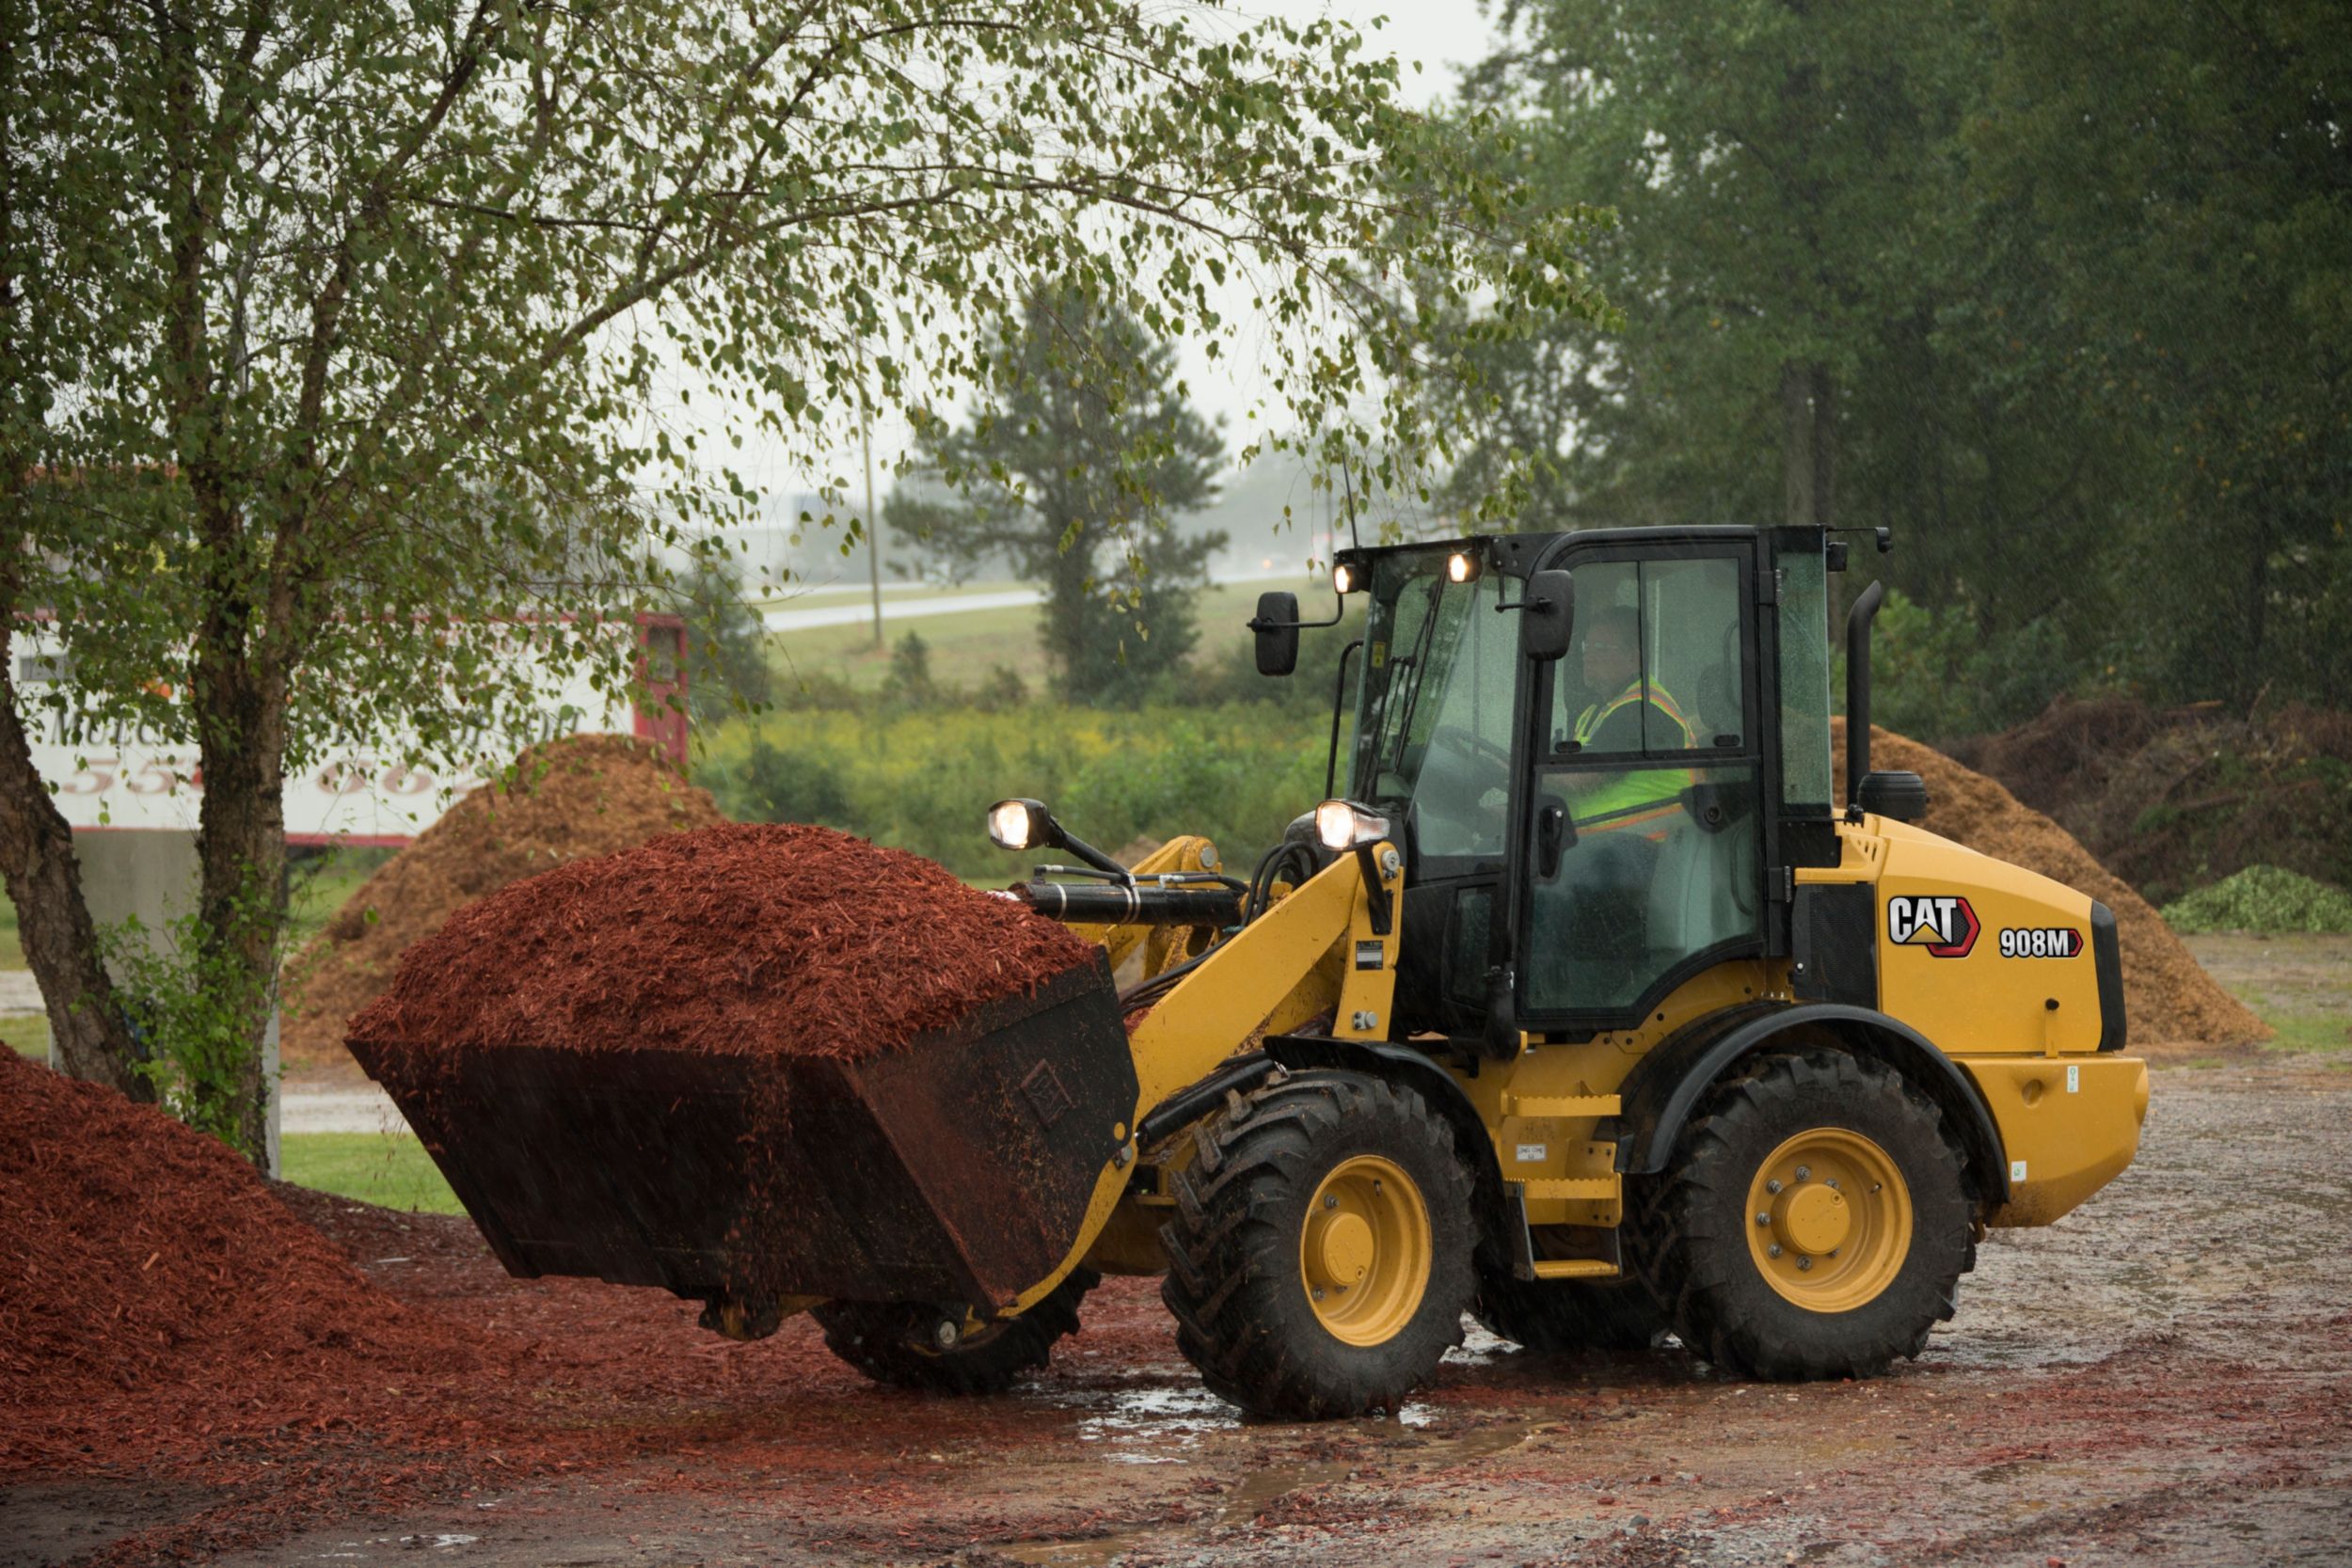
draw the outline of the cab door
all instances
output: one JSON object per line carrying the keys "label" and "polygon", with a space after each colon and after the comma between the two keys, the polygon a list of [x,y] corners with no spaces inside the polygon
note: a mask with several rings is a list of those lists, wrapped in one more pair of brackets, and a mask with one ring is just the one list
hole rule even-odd
{"label": "cab door", "polygon": [[1575,578],[1575,635],[1566,656],[1537,670],[1527,717],[1528,787],[1521,794],[1514,940],[1516,1022],[1534,1031],[1627,1027],[1689,976],[1726,958],[1763,952],[1767,922],[1754,539],[1750,537],[1580,547],[1561,562]]}

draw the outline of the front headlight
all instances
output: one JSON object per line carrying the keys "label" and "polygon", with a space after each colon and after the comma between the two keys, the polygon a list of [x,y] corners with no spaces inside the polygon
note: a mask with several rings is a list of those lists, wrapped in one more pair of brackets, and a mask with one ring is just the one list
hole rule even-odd
{"label": "front headlight", "polygon": [[1315,808],[1314,818],[1317,838],[1324,847],[1334,851],[1342,851],[1375,843],[1389,836],[1390,825],[1386,816],[1347,800],[1335,799],[1323,801]]}
{"label": "front headlight", "polygon": [[1025,850],[1034,848],[1048,842],[1052,817],[1042,803],[1033,800],[1016,798],[997,801],[988,812],[988,835],[1000,847],[1009,850]]}

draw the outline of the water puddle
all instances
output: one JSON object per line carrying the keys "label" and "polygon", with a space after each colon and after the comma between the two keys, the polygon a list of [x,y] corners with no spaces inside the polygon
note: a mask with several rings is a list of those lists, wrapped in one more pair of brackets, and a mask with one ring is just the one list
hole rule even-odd
{"label": "water puddle", "polygon": [[1137,1465],[1181,1464],[1205,1434],[1238,1430],[1243,1422],[1240,1412],[1201,1386],[1130,1388],[1067,1402],[1091,1411],[1077,1421],[1078,1441],[1102,1445],[1101,1456],[1112,1463]]}
{"label": "water puddle", "polygon": [[[1214,1512],[1184,1522],[1140,1527],[1083,1540],[1045,1539],[1006,1544],[991,1548],[1004,1558],[1046,1568],[1104,1568],[1126,1553],[1147,1549],[1163,1554],[1182,1544],[1200,1547],[1232,1531],[1248,1528],[1294,1493],[1342,1484],[1376,1458],[1353,1446],[1331,1458],[1256,1464],[1215,1501]],[[1105,1444],[1104,1458],[1114,1463],[1150,1464],[1184,1463],[1197,1455],[1204,1441],[1245,1428],[1238,1411],[1199,1387],[1134,1389],[1104,1396],[1101,1407],[1080,1420],[1081,1438]],[[1391,1420],[1368,1419],[1322,1429],[1370,1440],[1382,1449],[1402,1449],[1398,1459],[1417,1470],[1443,1470],[1470,1465],[1510,1451],[1554,1424],[1545,1419],[1505,1420],[1448,1432],[1444,1412],[1420,1402],[1407,1402]]]}

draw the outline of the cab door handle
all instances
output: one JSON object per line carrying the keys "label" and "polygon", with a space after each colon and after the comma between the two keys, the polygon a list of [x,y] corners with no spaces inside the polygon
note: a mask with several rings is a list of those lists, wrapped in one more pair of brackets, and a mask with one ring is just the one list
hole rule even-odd
{"label": "cab door handle", "polygon": [[1575,843],[1575,831],[1564,804],[1556,800],[1548,800],[1539,810],[1536,820],[1535,843],[1537,872],[1542,879],[1549,879],[1557,874],[1564,851]]}

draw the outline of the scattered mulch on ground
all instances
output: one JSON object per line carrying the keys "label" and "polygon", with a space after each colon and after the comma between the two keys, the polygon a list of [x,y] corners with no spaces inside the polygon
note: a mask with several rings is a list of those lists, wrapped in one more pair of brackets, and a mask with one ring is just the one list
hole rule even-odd
{"label": "scattered mulch on ground", "polygon": [[494,783],[469,794],[360,887],[289,967],[281,1047],[290,1067],[342,1061],[347,1022],[388,988],[403,952],[438,928],[462,906],[515,882],[569,862],[628,848],[673,832],[717,825],[726,820],[707,792],[691,785],[648,744],[622,736],[590,734],[530,748],[516,759],[511,784]]}
{"label": "scattered mulch on ground", "polygon": [[630,850],[574,863],[510,886],[467,908],[404,956],[391,989],[352,1022],[353,1041],[424,1047],[542,1047],[586,1053],[657,1048],[716,1053],[757,1053],[858,1059],[898,1047],[992,1001],[1033,993],[1047,980],[1096,958],[1100,949],[1019,901],[969,888],[935,863],[819,826],[735,824],[668,835]]}
{"label": "scattered mulch on ground", "polygon": [[[2122,952],[2131,1050],[2165,1045],[2232,1046],[2265,1039],[2273,1032],[2210,977],[2151,906],[2052,819],[2022,804],[2001,784],[1917,742],[1873,725],[1870,761],[1876,768],[1915,771],[1925,781],[1931,801],[1922,826],[1976,850],[2046,876],[2106,904],[2116,917]],[[1843,721],[1835,722],[1836,754],[1843,755]]]}

